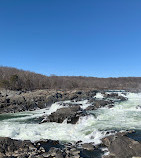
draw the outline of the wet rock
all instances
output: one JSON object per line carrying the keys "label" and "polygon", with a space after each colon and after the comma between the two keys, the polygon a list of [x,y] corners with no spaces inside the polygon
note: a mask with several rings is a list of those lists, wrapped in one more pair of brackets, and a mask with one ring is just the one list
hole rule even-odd
{"label": "wet rock", "polygon": [[107,106],[112,107],[112,105],[113,101],[101,100],[97,100],[93,99],[89,101],[89,103],[93,104],[85,109],[88,110],[95,110],[102,107],[106,107]]}
{"label": "wet rock", "polygon": [[85,111],[81,109],[79,105],[75,106],[73,106],[59,109],[55,112],[51,113],[51,115],[49,115],[45,120],[44,118],[42,122],[41,120],[41,123],[46,122],[54,122],[61,123],[65,120],[67,119],[67,123],[75,124],[79,119],[80,116],[85,116],[86,114],[86,112]]}
{"label": "wet rock", "polygon": [[112,93],[106,94],[105,92],[104,98],[116,101],[126,101],[127,99],[127,98],[123,96],[118,94],[119,93]]}
{"label": "wet rock", "polygon": [[85,109],[88,111],[96,110],[97,108],[94,106],[89,106]]}
{"label": "wet rock", "polygon": [[60,105],[66,107],[78,106],[82,106],[82,104],[78,104],[74,103],[70,102],[72,103],[59,102]]}
{"label": "wet rock", "polygon": [[141,109],[141,105],[137,105],[136,108],[137,109]]}

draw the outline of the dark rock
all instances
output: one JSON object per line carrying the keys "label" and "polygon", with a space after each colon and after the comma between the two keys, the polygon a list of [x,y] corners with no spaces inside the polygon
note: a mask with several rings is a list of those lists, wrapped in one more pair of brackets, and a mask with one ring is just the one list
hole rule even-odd
{"label": "dark rock", "polygon": [[60,158],[64,158],[62,151],[60,149],[52,147],[52,149],[51,147],[48,153],[46,154],[49,154],[45,156],[51,157]]}
{"label": "dark rock", "polygon": [[92,103],[93,104],[85,109],[88,110],[95,110],[99,108],[109,106],[110,107],[112,105],[113,101],[107,100],[109,101],[105,100],[97,100],[93,99],[88,102]]}
{"label": "dark rock", "polygon": [[118,96],[117,99],[119,99],[121,101],[126,101],[127,99],[127,98],[122,96]]}
{"label": "dark rock", "polygon": [[51,115],[49,115],[45,120],[44,118],[42,122],[41,120],[41,123],[46,122],[54,122],[61,123],[66,119],[67,119],[67,123],[71,123],[74,124],[78,121],[80,116],[84,116],[86,115],[85,111],[81,109],[79,105],[75,105],[77,106],[73,106],[59,109],[55,112],[51,113]]}
{"label": "dark rock", "polygon": [[17,156],[22,158],[22,157],[26,158],[27,156],[25,155],[28,155],[33,152],[29,147],[29,145],[32,145],[33,146],[31,142],[30,141],[26,141],[14,140],[10,138],[4,137],[0,137],[0,151],[1,155],[9,156],[10,155],[12,157],[17,157]]}
{"label": "dark rock", "polygon": [[94,106],[89,106],[85,109],[88,111],[96,110],[97,108]]}
{"label": "dark rock", "polygon": [[6,93],[5,91],[1,92],[0,90],[1,95],[0,96],[0,113],[10,113],[24,111],[30,110],[34,110],[40,108],[40,109],[45,108],[51,106],[51,104],[55,103],[55,102],[67,100],[78,101],[86,99],[90,100],[96,93],[95,91],[90,91],[92,90],[86,91],[79,91],[81,90],[75,91],[65,91],[67,92],[60,91],[38,90],[37,91],[27,92],[12,91],[8,91],[6,96],[5,93]]}
{"label": "dark rock", "polygon": [[113,108],[115,106],[112,104],[106,106],[109,108]]}
{"label": "dark rock", "polygon": [[136,106],[136,109],[141,109],[141,105],[137,105],[139,106]]}
{"label": "dark rock", "polygon": [[117,93],[113,93],[107,94],[105,92],[104,98],[113,100],[113,98],[115,102],[116,100],[119,101],[126,101],[128,99],[126,97],[122,96]]}

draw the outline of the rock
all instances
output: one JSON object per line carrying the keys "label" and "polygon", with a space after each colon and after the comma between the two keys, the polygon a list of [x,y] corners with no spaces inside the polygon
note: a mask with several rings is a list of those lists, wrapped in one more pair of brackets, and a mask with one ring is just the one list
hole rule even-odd
{"label": "rock", "polygon": [[72,147],[70,149],[66,149],[65,151],[66,155],[65,158],[80,158],[80,151],[78,150],[76,149],[78,148]]}
{"label": "rock", "polygon": [[108,99],[116,101],[126,101],[127,99],[127,98],[123,96],[118,94],[119,93],[114,93],[106,94],[106,92],[104,96],[107,100]]}
{"label": "rock", "polygon": [[49,157],[52,157],[50,156],[57,158],[64,158],[62,151],[60,149],[52,147],[52,149],[51,147],[48,153]]}
{"label": "rock", "polygon": [[55,112],[51,113],[51,115],[49,115],[45,120],[44,118],[42,122],[41,120],[41,123],[46,122],[54,122],[61,123],[66,119],[67,119],[67,123],[75,124],[79,119],[80,116],[84,116],[86,115],[85,111],[82,110],[79,105],[75,105],[77,106],[73,106],[59,109]]}
{"label": "rock", "polygon": [[112,105],[113,101],[107,100],[98,100],[93,99],[89,100],[89,103],[93,104],[85,109],[87,110],[95,110],[99,108],[108,106]]}
{"label": "rock", "polygon": [[32,154],[32,155],[36,155],[37,148],[29,141],[14,140],[10,138],[6,137],[0,137],[0,154],[3,155],[8,156],[6,157],[11,156],[10,158],[25,158],[28,157],[26,158],[30,157],[28,156]]}
{"label": "rock", "polygon": [[136,109],[141,109],[141,105],[137,105],[139,106],[136,106]]}
{"label": "rock", "polygon": [[119,99],[121,101],[126,101],[127,99],[127,98],[122,96],[118,96],[117,99]]}
{"label": "rock", "polygon": [[102,140],[103,144],[108,147],[108,149],[111,155],[115,157],[116,158],[129,158],[135,156],[141,156],[141,143],[139,143],[139,142],[129,138],[128,137],[117,134],[115,135],[109,136],[103,139]]}
{"label": "rock", "polygon": [[[34,110],[40,108],[40,109],[48,107],[52,104],[56,102],[68,100],[77,101],[86,99],[90,100],[96,93],[96,91],[88,90],[82,91],[78,90],[72,91],[65,91],[45,90],[40,90],[24,92],[20,91],[10,91],[8,90],[7,92],[3,91],[1,92],[0,90],[0,113],[12,113],[30,110]],[[4,94],[6,93],[7,95]]]}
{"label": "rock", "polygon": [[103,158],[115,158],[115,156],[110,154],[108,155],[101,157]]}
{"label": "rock", "polygon": [[85,109],[88,111],[96,110],[97,108],[94,106],[89,106]]}
{"label": "rock", "polygon": [[82,148],[88,150],[94,150],[94,146],[92,144],[88,143],[84,143],[83,145],[82,143]]}

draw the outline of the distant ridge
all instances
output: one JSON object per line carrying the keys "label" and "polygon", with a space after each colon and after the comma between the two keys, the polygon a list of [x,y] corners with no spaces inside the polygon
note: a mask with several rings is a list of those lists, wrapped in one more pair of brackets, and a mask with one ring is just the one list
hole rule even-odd
{"label": "distant ridge", "polygon": [[0,69],[0,88],[4,88],[14,90],[26,90],[45,89],[50,89],[63,90],[82,89],[98,89],[96,90],[103,89],[123,89],[133,91],[140,91],[141,87],[141,77],[127,77],[111,78],[113,77],[107,78],[88,77],[80,76],[57,76],[53,75],[51,76],[47,76],[28,71],[26,71],[15,68],[1,66]]}

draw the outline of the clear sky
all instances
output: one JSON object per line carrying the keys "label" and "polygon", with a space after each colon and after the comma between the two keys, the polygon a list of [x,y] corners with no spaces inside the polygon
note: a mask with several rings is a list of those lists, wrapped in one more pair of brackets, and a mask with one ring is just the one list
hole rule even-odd
{"label": "clear sky", "polygon": [[141,0],[0,0],[0,65],[9,66],[32,71],[48,75],[52,74],[61,75],[75,75],[103,77],[134,76],[141,76]]}

